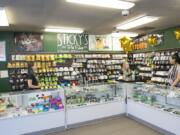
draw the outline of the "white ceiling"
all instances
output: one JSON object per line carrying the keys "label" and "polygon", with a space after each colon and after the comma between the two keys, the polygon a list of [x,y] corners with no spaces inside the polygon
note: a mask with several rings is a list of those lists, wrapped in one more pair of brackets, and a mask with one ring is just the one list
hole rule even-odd
{"label": "white ceiling", "polygon": [[[151,23],[132,30],[130,31],[135,31],[140,33],[144,33],[173,26],[180,25],[180,19],[179,15],[180,11],[180,0],[129,0],[136,3],[135,7],[130,10],[131,14],[127,17],[123,17],[121,14],[121,10],[115,9],[111,9],[95,7],[85,6],[65,2],[65,0],[0,0],[0,6],[5,6],[7,10],[8,18],[10,23],[10,27],[1,27],[0,30],[21,31],[41,31],[46,26],[59,26],[76,27],[83,28],[87,33],[94,34],[105,34],[110,33],[115,30],[116,25],[130,19],[140,15],[145,14],[155,16],[160,16],[161,18],[156,22]],[[152,30],[137,30],[144,27],[156,27]]]}

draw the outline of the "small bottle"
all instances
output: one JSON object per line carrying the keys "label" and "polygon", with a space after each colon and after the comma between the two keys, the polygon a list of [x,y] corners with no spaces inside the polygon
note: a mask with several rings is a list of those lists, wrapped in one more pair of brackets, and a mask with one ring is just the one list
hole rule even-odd
{"label": "small bottle", "polygon": [[135,71],[132,71],[132,81],[135,81]]}

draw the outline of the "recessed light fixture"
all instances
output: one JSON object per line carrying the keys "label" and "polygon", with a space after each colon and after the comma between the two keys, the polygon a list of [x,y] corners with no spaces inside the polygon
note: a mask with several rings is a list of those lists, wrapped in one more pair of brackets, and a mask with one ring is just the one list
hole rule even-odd
{"label": "recessed light fixture", "polygon": [[9,26],[9,25],[6,13],[5,8],[1,7],[0,8],[0,26]]}
{"label": "recessed light fixture", "polygon": [[132,8],[135,4],[135,3],[119,0],[65,0],[68,2],[80,4],[93,6],[104,7],[108,8],[123,9],[128,9]]}
{"label": "recessed light fixture", "polygon": [[47,29],[46,27],[44,31],[47,32],[63,33],[83,33],[83,30],[79,28],[75,28],[63,27],[47,27]]}
{"label": "recessed light fixture", "polygon": [[126,30],[136,27],[149,23],[155,21],[159,19],[159,17],[151,16],[142,16],[144,17],[140,17],[130,21],[124,23],[117,26],[117,29]]}
{"label": "recessed light fixture", "polygon": [[132,37],[137,37],[138,35],[138,33],[130,32],[113,32],[112,35],[114,37],[125,37],[123,36]]}

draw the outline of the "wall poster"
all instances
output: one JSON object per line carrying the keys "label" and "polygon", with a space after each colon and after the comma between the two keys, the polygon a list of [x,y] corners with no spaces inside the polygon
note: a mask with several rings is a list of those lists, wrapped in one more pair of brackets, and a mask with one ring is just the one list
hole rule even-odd
{"label": "wall poster", "polygon": [[0,41],[0,61],[6,61],[6,42],[4,41]]}
{"label": "wall poster", "polygon": [[119,40],[121,38],[117,37],[113,37],[110,33],[109,35],[89,35],[89,50],[92,51],[122,51],[122,50]]}
{"label": "wall poster", "polygon": [[38,52],[43,50],[43,35],[39,33],[15,33],[15,39],[16,51],[19,52]]}
{"label": "wall poster", "polygon": [[109,35],[89,35],[89,50],[92,51],[112,51],[112,37]]}

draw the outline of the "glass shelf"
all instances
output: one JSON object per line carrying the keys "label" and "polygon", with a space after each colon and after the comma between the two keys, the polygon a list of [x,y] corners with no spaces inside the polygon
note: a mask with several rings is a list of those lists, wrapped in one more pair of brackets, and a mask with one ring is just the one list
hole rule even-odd
{"label": "glass shelf", "polygon": [[66,102],[67,108],[74,108],[82,106],[86,106],[95,105],[112,102],[115,101],[124,100],[125,98],[123,95],[123,89],[117,84],[108,85],[104,84],[105,85],[87,86],[78,87],[70,88],[65,90],[66,92],[65,91],[66,98]]}
{"label": "glass shelf", "polygon": [[30,115],[39,114],[47,112],[51,112],[61,110],[65,109],[64,108],[64,94],[62,90],[56,90],[42,91],[39,90],[35,91],[19,92],[9,93],[5,93],[0,95],[0,119],[13,118]]}
{"label": "glass shelf", "polygon": [[132,89],[133,88],[128,96],[128,98],[136,102],[151,106],[166,112],[180,116],[180,91],[177,89],[172,89],[171,87],[163,86],[151,85],[143,84],[131,84],[133,85]]}

